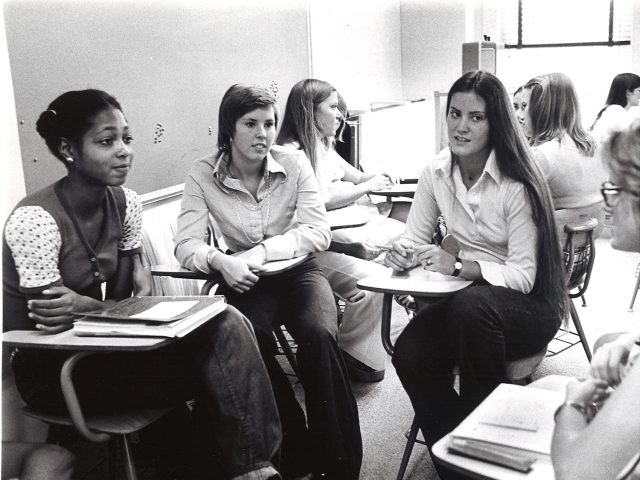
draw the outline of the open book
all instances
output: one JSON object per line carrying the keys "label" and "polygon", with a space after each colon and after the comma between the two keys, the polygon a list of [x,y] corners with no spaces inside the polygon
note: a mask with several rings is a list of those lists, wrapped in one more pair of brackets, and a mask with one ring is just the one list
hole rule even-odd
{"label": "open book", "polygon": [[478,441],[495,448],[499,452],[501,447],[505,447],[523,450],[540,454],[550,455],[551,442],[554,426],[553,415],[558,406],[564,402],[564,392],[507,384],[500,384],[451,434],[452,439],[460,439]]}
{"label": "open book", "polygon": [[226,308],[226,302],[224,296],[182,296],[178,297],[164,296],[155,296],[133,297],[121,301],[109,308],[103,310],[76,314],[80,317],[75,321],[73,330],[76,335],[83,336],[136,336],[159,337],[182,337],[212,318]]}

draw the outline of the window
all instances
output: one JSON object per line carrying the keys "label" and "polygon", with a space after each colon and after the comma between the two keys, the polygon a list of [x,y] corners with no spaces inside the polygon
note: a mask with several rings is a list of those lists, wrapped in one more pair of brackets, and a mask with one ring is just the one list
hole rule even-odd
{"label": "window", "polygon": [[501,6],[503,42],[506,48],[523,48],[556,46],[617,45],[630,45],[633,16],[633,0],[551,0],[502,0]]}

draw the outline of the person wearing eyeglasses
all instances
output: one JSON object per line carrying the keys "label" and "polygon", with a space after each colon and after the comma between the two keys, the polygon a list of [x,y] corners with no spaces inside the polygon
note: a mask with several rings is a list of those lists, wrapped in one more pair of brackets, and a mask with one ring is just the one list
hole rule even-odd
{"label": "person wearing eyeglasses", "polygon": [[[556,480],[575,479],[587,480],[614,479],[636,479],[640,478],[640,392],[639,330],[622,335],[615,341],[604,345],[595,352],[590,368],[591,378],[581,382],[572,382],[567,385],[566,399],[556,412],[556,423],[552,443],[552,459]],[[612,246],[617,249],[640,252],[640,120],[636,120],[627,130],[613,134],[603,150],[610,172],[610,181],[603,183],[601,190],[605,203],[613,212]],[[602,408],[593,416],[592,404],[606,399]]]}

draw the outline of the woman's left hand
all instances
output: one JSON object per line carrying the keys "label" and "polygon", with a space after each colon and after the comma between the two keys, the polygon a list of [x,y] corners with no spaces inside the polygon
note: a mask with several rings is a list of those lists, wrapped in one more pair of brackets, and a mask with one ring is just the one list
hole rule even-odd
{"label": "woman's left hand", "polygon": [[436,272],[446,275],[450,275],[454,272],[455,257],[438,246],[431,244],[416,247],[415,253],[419,262],[420,262],[425,270]]}

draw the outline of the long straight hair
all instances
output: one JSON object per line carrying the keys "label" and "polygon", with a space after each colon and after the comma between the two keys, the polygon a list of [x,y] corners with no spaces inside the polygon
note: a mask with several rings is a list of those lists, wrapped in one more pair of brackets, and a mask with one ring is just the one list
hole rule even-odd
{"label": "long straight hair", "polygon": [[300,81],[293,86],[288,97],[280,130],[276,142],[281,145],[292,142],[298,142],[300,146],[310,161],[315,172],[318,160],[318,150],[321,145],[328,147],[326,140],[317,127],[315,116],[317,106],[329,97],[336,89],[327,82],[321,80],[309,78]]}
{"label": "long straight hair", "polygon": [[561,139],[564,135],[568,135],[583,154],[590,157],[594,155],[596,148],[596,141],[582,126],[579,102],[573,83],[569,77],[562,73],[556,72],[535,77],[528,81],[523,88],[532,90],[528,106],[528,114],[531,120],[532,133],[530,139],[530,144],[535,145],[556,139]]}
{"label": "long straight hair", "polygon": [[622,73],[615,76],[611,84],[609,92],[604,106],[597,115],[590,129],[592,131],[604,111],[611,105],[619,105],[626,109],[627,101],[627,92],[632,91],[639,87],[640,87],[640,76],[633,73]]}
{"label": "long straight hair", "polygon": [[[466,73],[455,82],[449,91],[447,102],[447,115],[453,94],[460,92],[473,92],[484,100],[487,118],[490,126],[490,143],[495,153],[496,163],[501,174],[524,185],[531,208],[533,221],[538,231],[536,243],[537,269],[534,285],[531,293],[545,300],[563,321],[567,318],[568,304],[565,281],[565,274],[560,245],[553,215],[553,208],[549,189],[539,170],[533,161],[526,139],[518,123],[505,87],[497,77],[486,71],[479,70]],[[456,156],[452,154],[453,161],[458,162]]]}

